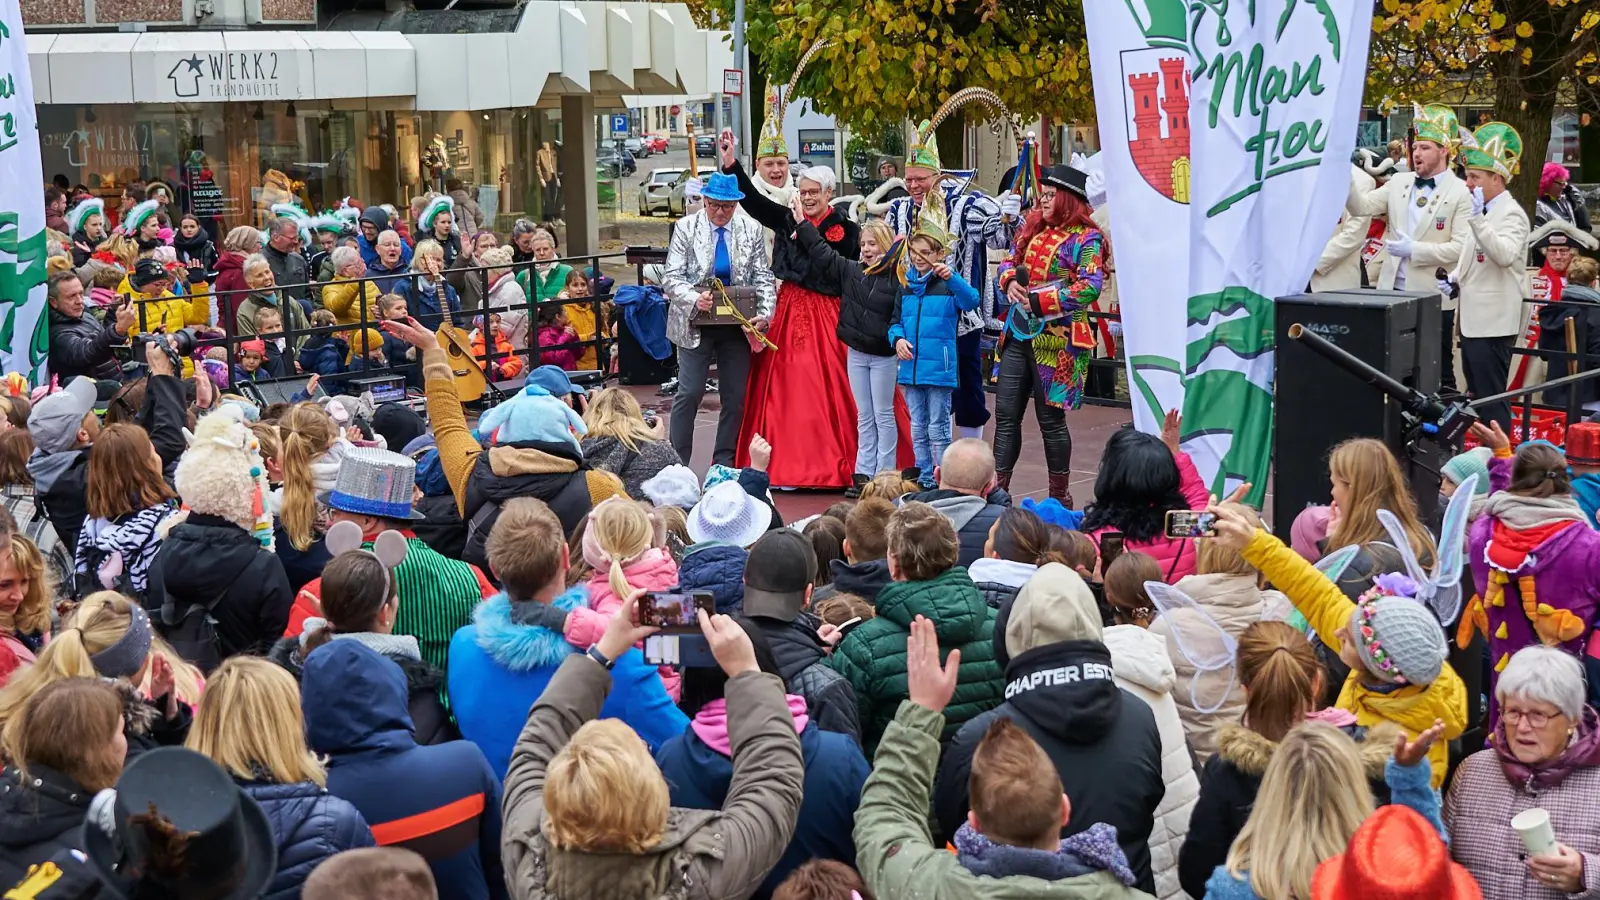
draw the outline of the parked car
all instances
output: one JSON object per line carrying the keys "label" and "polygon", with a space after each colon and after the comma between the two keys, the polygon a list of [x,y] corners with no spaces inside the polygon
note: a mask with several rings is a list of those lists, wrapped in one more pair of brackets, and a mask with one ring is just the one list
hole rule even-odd
{"label": "parked car", "polygon": [[602,173],[603,177],[614,179],[634,175],[637,170],[637,165],[632,154],[625,149],[609,149],[601,148],[596,155],[596,168]]}
{"label": "parked car", "polygon": [[622,142],[623,148],[637,158],[646,158],[652,153],[651,148],[643,137],[629,137]]}
{"label": "parked car", "polygon": [[674,168],[651,169],[648,175],[642,182],[638,194],[638,209],[641,216],[651,216],[658,210],[671,213],[670,195],[673,187],[685,170]]}
{"label": "parked car", "polygon": [[[691,177],[689,170],[684,170],[672,184],[669,192],[667,209],[669,216],[676,216],[680,217],[686,214],[686,201],[685,191],[687,182]],[[701,176],[702,180],[710,171],[706,169],[701,169]]]}
{"label": "parked car", "polygon": [[669,147],[669,141],[667,137],[656,135],[654,136],[647,136],[645,140],[652,153],[664,153],[668,151]]}
{"label": "parked car", "polygon": [[716,154],[716,140],[714,136],[708,135],[697,135],[694,140],[694,152],[697,157],[706,158],[715,158]]}

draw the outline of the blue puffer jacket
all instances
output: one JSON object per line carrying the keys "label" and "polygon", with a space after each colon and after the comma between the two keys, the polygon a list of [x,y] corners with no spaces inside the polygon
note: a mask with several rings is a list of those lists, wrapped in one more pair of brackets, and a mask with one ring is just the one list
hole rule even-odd
{"label": "blue puffer jacket", "polygon": [[[529,708],[537,701],[560,665],[567,657],[579,653],[562,635],[542,626],[515,624],[511,604],[504,593],[478,606],[471,624],[457,630],[450,644],[447,681],[450,705],[464,737],[480,746],[496,776],[503,779],[516,743],[526,725]],[[652,749],[683,733],[689,721],[668,696],[655,666],[645,664],[642,653],[630,650],[617,659],[611,672],[611,686],[600,717],[620,719],[632,728]],[[568,611],[587,604],[587,590],[579,585],[556,597],[552,605]]]}
{"label": "blue puffer jacket", "polygon": [[743,578],[748,553],[740,547],[720,542],[703,542],[687,548],[679,567],[679,591],[709,591],[714,595],[716,611],[721,614],[735,614],[741,611],[744,585]]}
{"label": "blue puffer jacket", "polygon": [[344,850],[375,846],[375,839],[365,820],[354,806],[310,782],[283,784],[267,781],[239,781],[240,788],[257,802],[267,817],[277,843],[277,871],[268,889],[262,896],[268,900],[299,900],[305,880],[322,861]]}
{"label": "blue puffer jacket", "polygon": [[954,388],[957,384],[957,331],[961,312],[978,308],[982,299],[968,282],[954,271],[947,281],[932,273],[919,274],[913,266],[906,271],[907,285],[902,292],[895,319],[889,328],[888,339],[892,348],[902,338],[913,347],[913,359],[899,361],[898,383],[905,385]]}
{"label": "blue puffer jacket", "polygon": [[298,362],[301,372],[307,374],[319,374],[325,377],[339,375],[345,371],[345,363],[349,348],[347,342],[340,338],[321,335],[315,335],[306,339],[298,354]]}

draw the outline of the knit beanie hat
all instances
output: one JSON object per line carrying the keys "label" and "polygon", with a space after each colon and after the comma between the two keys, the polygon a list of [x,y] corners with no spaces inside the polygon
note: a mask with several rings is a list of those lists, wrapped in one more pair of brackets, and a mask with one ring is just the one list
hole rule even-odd
{"label": "knit beanie hat", "polygon": [[1452,457],[1441,469],[1441,475],[1457,485],[1464,483],[1467,477],[1474,474],[1479,476],[1475,492],[1475,496],[1486,496],[1489,492],[1489,481],[1488,462],[1492,457],[1492,451],[1486,447],[1478,447]]}
{"label": "knit beanie hat", "polygon": [[585,473],[586,479],[586,485],[590,496],[591,508],[612,497],[627,497],[625,486],[617,476],[604,470],[592,469]]}
{"label": "knit beanie hat", "polygon": [[357,330],[350,333],[347,339],[348,345],[346,364],[352,363],[354,359],[365,356],[364,347],[370,350],[380,349],[384,346],[383,333],[373,328],[368,328],[363,330]]}
{"label": "knit beanie hat", "polygon": [[1442,627],[1432,612],[1414,597],[1418,586],[1408,577],[1395,572],[1375,577],[1373,587],[1361,595],[1351,619],[1351,633],[1361,660],[1371,674],[1393,683],[1427,685],[1438,677],[1446,660],[1448,649]]}
{"label": "knit beanie hat", "polygon": [[572,408],[538,385],[527,384],[521,392],[485,412],[480,418],[478,428],[480,433],[492,436],[493,443],[497,445],[524,441],[541,441],[551,443],[568,443],[576,451],[581,451],[579,437],[587,433],[586,425]]}
{"label": "knit beanie hat", "polygon": [[246,424],[244,413],[234,404],[225,404],[198,421],[189,449],[185,451],[176,468],[174,484],[185,507],[192,512],[222,518],[253,534],[264,547],[272,549],[272,517],[266,502],[269,487],[261,458],[259,441]]}
{"label": "knit beanie hat", "polygon": [[1005,647],[1012,659],[1036,647],[1075,640],[1102,640],[1103,632],[1101,615],[1089,587],[1076,572],[1059,563],[1048,563],[1037,570],[1021,588],[1013,602],[1005,630]]}
{"label": "knit beanie hat", "polygon": [[510,246],[498,246],[482,252],[479,257],[479,263],[488,268],[508,268],[512,265],[514,253]]}

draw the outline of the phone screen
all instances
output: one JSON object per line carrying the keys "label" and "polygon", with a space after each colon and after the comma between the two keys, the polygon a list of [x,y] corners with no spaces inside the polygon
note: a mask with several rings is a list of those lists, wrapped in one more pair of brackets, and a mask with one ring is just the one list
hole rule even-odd
{"label": "phone screen", "polygon": [[1100,542],[1101,573],[1106,572],[1124,549],[1124,534],[1116,532],[1106,532],[1101,535]]}
{"label": "phone screen", "polygon": [[1165,528],[1165,536],[1170,539],[1203,538],[1214,537],[1216,517],[1214,513],[1192,510],[1171,510],[1166,513]]}
{"label": "phone screen", "polygon": [[648,592],[640,598],[638,608],[639,621],[641,625],[657,627],[666,633],[698,633],[700,629],[696,609],[704,609],[708,615],[715,611],[713,594],[706,592]]}

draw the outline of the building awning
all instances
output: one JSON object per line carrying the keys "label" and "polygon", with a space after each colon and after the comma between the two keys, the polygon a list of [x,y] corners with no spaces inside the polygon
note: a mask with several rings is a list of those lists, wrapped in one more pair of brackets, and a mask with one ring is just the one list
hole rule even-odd
{"label": "building awning", "polygon": [[335,22],[373,30],[311,31],[264,30],[30,34],[26,37],[37,104],[139,104],[377,100],[374,108],[411,108],[428,111],[472,111],[535,106],[563,94],[595,94],[598,100],[620,102],[621,93],[705,93],[709,80],[708,53],[721,41],[696,27],[683,3],[601,2],[592,0],[523,3],[519,17],[499,16],[493,24],[504,30],[461,31],[435,30],[416,20],[423,12],[341,17]]}
{"label": "building awning", "polygon": [[60,104],[179,103],[318,100],[415,95],[416,87],[415,50],[403,35],[380,32],[218,31],[123,34],[74,33],[27,35],[35,102]]}

